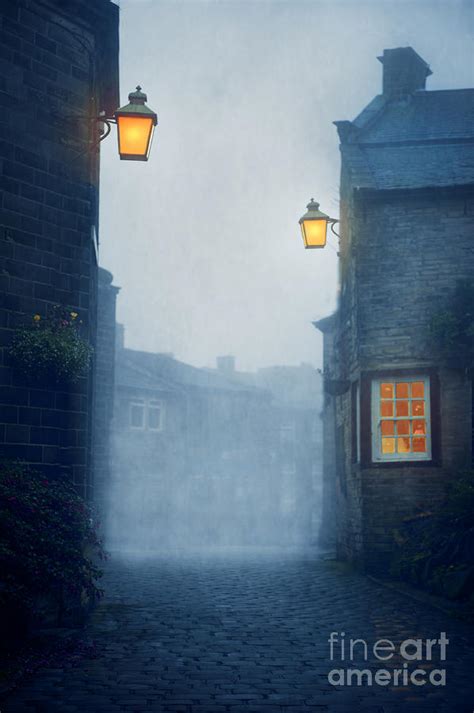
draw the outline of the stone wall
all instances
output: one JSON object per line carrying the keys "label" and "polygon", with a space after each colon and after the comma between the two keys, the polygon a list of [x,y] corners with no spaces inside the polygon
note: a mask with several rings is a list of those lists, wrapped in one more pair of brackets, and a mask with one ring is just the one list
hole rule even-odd
{"label": "stone wall", "polygon": [[[380,370],[413,369],[432,369],[439,382],[440,416],[439,439],[439,462],[432,465],[355,463],[351,446],[355,425],[350,392],[336,398],[336,448],[339,463],[337,469],[338,550],[341,555],[372,569],[385,567],[394,542],[394,532],[405,518],[433,508],[441,501],[448,481],[459,469],[468,466],[471,460],[472,409],[471,378],[463,370],[444,366],[430,338],[429,327],[431,315],[447,306],[458,278],[472,278],[474,263],[472,236],[474,229],[473,199],[465,191],[447,189],[443,191],[421,191],[368,194],[359,193],[354,201],[347,198],[342,210],[347,222],[341,262],[342,287],[335,342],[338,353],[337,377],[360,384],[367,372]],[[370,424],[361,419],[361,439],[369,437]]]}
{"label": "stone wall", "polygon": [[95,363],[94,423],[93,428],[93,463],[94,485],[94,500],[99,520],[103,522],[105,517],[105,502],[107,498],[111,475],[110,463],[111,453],[110,443],[112,422],[114,411],[116,326],[116,299],[120,288],[116,287],[112,284],[113,277],[111,273],[99,267],[97,331]]}
{"label": "stone wall", "polygon": [[91,491],[91,470],[92,372],[73,386],[60,387],[35,384],[33,373],[27,385],[8,359],[7,349],[18,327],[30,324],[35,312],[46,318],[56,303],[79,313],[84,335],[93,345],[95,341],[97,298],[97,245],[93,239],[93,229],[97,235],[99,164],[97,114],[102,108],[109,113],[118,106],[118,8],[106,0],[65,3],[51,0],[3,0],[0,6],[0,186],[2,190],[0,201],[1,304],[0,309],[0,441],[2,456],[22,459],[50,474],[71,478],[82,495],[89,496]]}
{"label": "stone wall", "polygon": [[385,194],[361,197],[355,212],[358,237],[355,256],[357,267],[356,293],[358,320],[359,361],[361,369],[382,368],[384,363],[390,366],[395,365],[438,364],[429,339],[429,322],[433,312],[446,306],[458,278],[472,278],[474,270],[474,252],[472,248],[472,236],[474,232],[474,200],[471,192],[464,192],[460,189],[445,189],[437,191],[392,192],[393,196],[389,197]]}

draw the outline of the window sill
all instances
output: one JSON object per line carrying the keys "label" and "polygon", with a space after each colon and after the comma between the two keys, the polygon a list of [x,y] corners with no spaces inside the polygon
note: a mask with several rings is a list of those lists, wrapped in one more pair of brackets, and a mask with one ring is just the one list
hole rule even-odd
{"label": "window sill", "polygon": [[371,461],[359,464],[361,468],[371,468],[375,469],[377,468],[388,469],[421,468],[425,467],[430,468],[437,467],[441,467],[441,462],[435,459],[425,460],[417,459],[415,460],[391,461]]}

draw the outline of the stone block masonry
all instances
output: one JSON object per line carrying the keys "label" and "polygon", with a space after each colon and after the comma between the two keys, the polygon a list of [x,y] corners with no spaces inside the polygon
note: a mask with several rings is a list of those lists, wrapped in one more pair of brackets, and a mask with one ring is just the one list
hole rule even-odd
{"label": "stone block masonry", "polygon": [[[394,543],[394,533],[408,518],[438,508],[452,478],[472,464],[472,374],[453,359],[448,363],[435,345],[431,332],[432,317],[450,308],[457,280],[472,280],[474,265],[472,238],[474,227],[474,159],[472,123],[470,119],[474,89],[425,91],[426,78],[432,73],[427,63],[410,47],[385,50],[380,59],[383,65],[383,94],[376,97],[353,122],[335,122],[341,139],[340,268],[340,300],[331,328],[332,352],[325,351],[324,372],[349,385],[346,392],[336,395],[327,411],[333,422],[330,449],[336,453],[325,480],[332,495],[331,509],[335,514],[338,554],[371,569],[386,569]],[[426,400],[419,406],[422,421],[416,422],[411,400],[389,405],[378,384],[408,381],[422,377],[427,385]],[[402,437],[408,433],[424,434],[420,440]]]}
{"label": "stone block masonry", "polygon": [[85,337],[95,345],[97,301],[97,245],[93,238],[98,232],[98,184],[97,113],[103,109],[110,113],[118,106],[118,8],[106,0],[62,3],[56,0],[3,0],[0,6],[0,427],[0,449],[3,457],[23,459],[46,473],[71,478],[82,496],[90,497],[92,484],[91,453],[93,371],[74,385],[46,388],[35,383],[33,373],[26,384],[8,359],[8,347],[17,328],[29,324],[35,312],[46,318],[56,303],[78,312]]}

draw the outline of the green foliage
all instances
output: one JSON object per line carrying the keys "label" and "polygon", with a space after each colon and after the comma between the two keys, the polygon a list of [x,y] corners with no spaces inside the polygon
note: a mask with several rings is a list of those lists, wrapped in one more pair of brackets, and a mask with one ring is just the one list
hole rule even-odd
{"label": "green foliage", "polygon": [[459,280],[446,308],[435,313],[432,317],[430,324],[430,330],[431,338],[442,357],[445,361],[451,364],[468,368],[474,366],[474,280]]}
{"label": "green foliage", "polygon": [[24,328],[17,331],[9,351],[13,363],[23,374],[36,379],[52,379],[56,381],[67,380],[72,382],[77,381],[82,374],[86,372],[89,367],[92,354],[92,349],[88,342],[81,337],[77,324],[77,313],[68,311],[64,308],[56,306],[51,317],[43,319],[37,313],[33,318],[33,325],[29,328]]}
{"label": "green foliage", "polygon": [[448,485],[446,502],[444,507],[438,516],[439,522],[444,526],[457,529],[469,529],[474,527],[474,471],[467,471],[460,474],[453,482]]}
{"label": "green foliage", "polygon": [[66,597],[91,599],[101,594],[96,583],[101,573],[91,558],[103,557],[103,550],[92,525],[89,509],[70,484],[61,480],[50,480],[21,463],[3,462],[0,466],[0,570],[1,574],[0,605],[2,609],[14,606],[25,611],[33,611],[39,595],[52,596],[60,606]]}
{"label": "green foliage", "polygon": [[448,486],[445,502],[436,512],[424,512],[406,520],[403,527],[393,533],[398,546],[391,564],[391,573],[395,576],[451,598],[467,598],[473,594],[472,577],[472,569],[474,561],[474,471],[466,471],[458,474]]}

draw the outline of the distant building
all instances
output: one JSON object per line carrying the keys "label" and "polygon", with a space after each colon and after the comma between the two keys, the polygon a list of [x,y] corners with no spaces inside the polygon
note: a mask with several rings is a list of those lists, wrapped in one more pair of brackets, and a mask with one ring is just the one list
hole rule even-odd
{"label": "distant building", "polygon": [[393,545],[393,532],[406,518],[435,506],[442,498],[446,484],[457,470],[471,464],[472,434],[472,375],[455,364],[444,364],[432,342],[429,327],[433,313],[450,305],[457,278],[472,279],[474,272],[474,154],[474,89],[425,91],[426,78],[432,73],[427,64],[411,47],[383,51],[383,93],[375,98],[354,121],[336,121],[341,143],[341,188],[340,305],[334,317],[318,322],[326,342],[324,373],[327,398],[326,413],[327,444],[325,481],[336,522],[338,553],[371,568],[385,567]]}
{"label": "distant building", "polygon": [[322,510],[323,442],[322,415],[323,399],[321,374],[312,366],[304,363],[298,366],[281,365],[262,368],[253,373],[235,372],[235,378],[244,380],[269,391],[273,395],[272,408],[272,421],[274,425],[275,459],[275,467],[278,471],[277,479],[281,478],[281,509],[285,514],[286,526],[296,541],[320,541],[322,533]]}
{"label": "distant building", "polygon": [[[183,363],[166,354],[154,354],[127,349],[122,342],[117,345],[116,364],[115,410],[112,433],[111,468],[107,530],[110,547],[151,548],[173,545],[296,544],[313,540],[313,510],[315,495],[313,483],[317,478],[307,455],[315,446],[312,434],[314,419],[295,402],[292,406],[276,402],[272,389],[259,386],[235,372],[233,358],[218,359],[218,370],[200,369]],[[301,441],[305,443],[304,452],[299,447]]]}
{"label": "distant building", "polygon": [[0,44],[2,68],[0,82],[1,115],[0,120],[0,214],[1,288],[0,323],[1,365],[0,406],[0,456],[26,461],[42,472],[71,480],[80,494],[90,499],[92,491],[92,438],[94,370],[74,385],[36,383],[34,373],[26,380],[9,360],[7,350],[18,327],[32,324],[33,315],[50,316],[55,304],[76,311],[85,337],[95,346],[98,278],[99,133],[96,118],[103,109],[109,116],[119,105],[118,76],[118,7],[107,0],[84,0],[77,2],[26,0],[2,0],[0,7]]}
{"label": "distant building", "polygon": [[98,283],[98,303],[96,344],[94,364],[95,369],[94,378],[95,382],[94,405],[92,461],[94,480],[94,504],[98,521],[103,524],[107,515],[109,490],[111,478],[111,436],[114,411],[115,387],[115,356],[117,336],[116,311],[116,302],[119,288],[113,285],[113,275],[103,268],[99,268]]}

